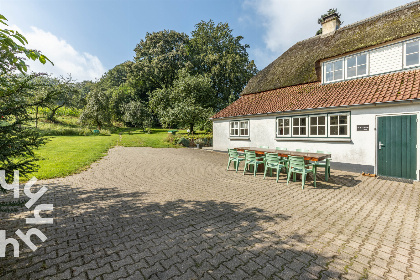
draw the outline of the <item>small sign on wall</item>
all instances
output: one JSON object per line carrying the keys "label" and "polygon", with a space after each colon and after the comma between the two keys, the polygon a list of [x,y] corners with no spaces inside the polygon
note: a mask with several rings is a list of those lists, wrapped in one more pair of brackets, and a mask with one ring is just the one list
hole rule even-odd
{"label": "small sign on wall", "polygon": [[369,131],[369,125],[357,125],[357,131]]}

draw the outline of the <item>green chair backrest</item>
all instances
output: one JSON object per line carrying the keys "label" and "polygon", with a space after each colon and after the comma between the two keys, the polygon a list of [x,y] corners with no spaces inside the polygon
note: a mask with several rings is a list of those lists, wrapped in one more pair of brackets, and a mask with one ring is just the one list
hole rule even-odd
{"label": "green chair backrest", "polygon": [[235,149],[228,149],[229,158],[230,157],[235,158],[239,156],[238,151]]}
{"label": "green chair backrest", "polygon": [[256,156],[257,158],[255,151],[246,151],[245,154],[245,160],[247,161],[252,160],[256,160]]}
{"label": "green chair backrest", "polygon": [[287,150],[287,148],[281,147],[276,147],[276,150]]}
{"label": "green chair backrest", "polygon": [[267,153],[265,156],[265,162],[268,164],[278,164],[279,162],[279,158],[277,154],[275,153]]}
{"label": "green chair backrest", "polygon": [[259,148],[265,149],[269,149],[269,147],[267,146],[259,146]]}
{"label": "green chair backrest", "polygon": [[289,156],[289,167],[292,168],[298,168],[303,169],[305,168],[305,164],[304,157],[293,156]]}
{"label": "green chair backrest", "polygon": [[296,149],[297,152],[302,152],[302,149]]}

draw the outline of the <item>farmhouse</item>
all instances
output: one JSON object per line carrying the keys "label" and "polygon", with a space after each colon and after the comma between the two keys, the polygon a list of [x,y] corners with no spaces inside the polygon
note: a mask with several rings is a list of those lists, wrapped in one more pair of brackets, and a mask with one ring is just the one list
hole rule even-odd
{"label": "farmhouse", "polygon": [[297,43],[250,80],[238,100],[213,116],[213,150],[225,151],[229,148],[267,146],[271,148],[280,147],[291,150],[328,151],[332,156],[332,168],[342,169],[359,172],[363,171],[380,175],[418,180],[420,165],[419,155],[420,139],[417,135],[420,130],[418,121],[420,110],[420,62],[419,58],[420,22],[420,1],[415,1],[378,15],[340,28],[340,20],[338,14],[332,14],[324,18],[321,34]]}

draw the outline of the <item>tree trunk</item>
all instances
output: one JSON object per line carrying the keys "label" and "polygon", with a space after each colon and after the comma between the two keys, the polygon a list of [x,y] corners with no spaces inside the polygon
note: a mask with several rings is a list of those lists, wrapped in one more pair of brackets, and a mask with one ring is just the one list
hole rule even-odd
{"label": "tree trunk", "polygon": [[190,124],[190,133],[193,134],[193,130],[194,124]]}
{"label": "tree trunk", "polygon": [[39,106],[36,106],[36,113],[35,120],[36,124],[35,122],[36,126],[35,126],[37,129],[38,121],[38,112]]}

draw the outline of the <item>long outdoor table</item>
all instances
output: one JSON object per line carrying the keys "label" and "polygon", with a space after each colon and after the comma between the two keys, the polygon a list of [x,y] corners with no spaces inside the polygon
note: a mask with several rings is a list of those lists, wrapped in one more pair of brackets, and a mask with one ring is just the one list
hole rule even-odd
{"label": "long outdoor table", "polygon": [[264,153],[276,153],[280,156],[284,157],[291,156],[299,156],[304,157],[305,160],[316,161],[320,161],[331,157],[331,154],[316,153],[308,152],[301,152],[286,150],[267,149],[255,147],[239,147],[234,149],[241,151],[249,150],[250,151],[255,151],[256,154],[260,155],[264,155]]}

